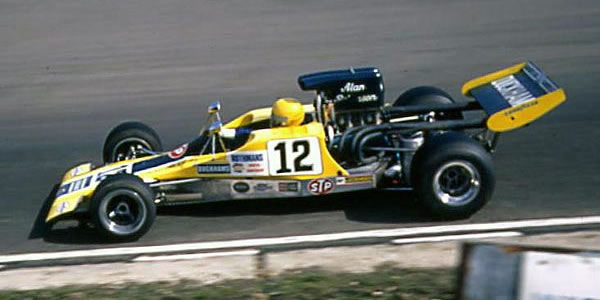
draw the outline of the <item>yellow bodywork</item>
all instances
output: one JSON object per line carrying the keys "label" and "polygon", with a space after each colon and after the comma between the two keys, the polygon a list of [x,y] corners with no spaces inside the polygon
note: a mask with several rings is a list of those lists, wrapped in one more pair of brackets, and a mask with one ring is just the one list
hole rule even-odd
{"label": "yellow bodywork", "polygon": [[55,199],[50,209],[46,218],[46,222],[50,221],[61,215],[69,213],[75,210],[80,204],[83,200],[84,196],[88,196],[86,191],[82,190],[66,196]]}
{"label": "yellow bodywork", "polygon": [[[46,222],[52,221],[59,216],[73,212],[89,201],[101,180],[102,176],[119,173],[133,173],[148,183],[164,181],[198,178],[228,179],[241,178],[247,179],[300,180],[340,176],[348,176],[348,172],[339,165],[331,156],[327,148],[323,126],[318,121],[299,126],[260,129],[252,131],[247,141],[240,147],[232,151],[213,154],[192,155],[157,166],[136,172],[132,172],[133,165],[137,163],[158,158],[167,155],[166,153],[131,160],[112,163],[99,168],[93,169],[90,163],[82,164],[71,169],[66,172],[59,187],[59,195],[62,188],[75,190],[66,194],[57,196],[46,218]],[[261,152],[266,154],[268,142],[276,140],[297,139],[298,138],[306,138],[318,140],[319,151],[322,165],[320,174],[302,175],[286,175],[278,176],[267,174],[254,175],[229,173],[223,174],[200,174],[197,169],[198,165],[219,165],[232,164],[229,158],[237,153],[246,153]],[[224,126],[226,128],[237,128],[268,119],[271,113],[271,108],[262,108],[247,112]],[[305,105],[306,113],[312,113],[315,109],[310,105]]]}
{"label": "yellow bodywork", "polygon": [[316,175],[270,176],[259,176],[266,179],[297,180],[304,180],[319,177],[324,177],[347,176],[347,171],[340,166],[331,156],[325,143],[323,125],[317,122],[312,122],[305,125],[292,127],[286,127],[263,129],[253,131],[245,144],[239,148],[229,152],[222,153],[193,156],[189,156],[175,164],[136,173],[139,177],[162,181],[185,179],[186,178],[218,178],[225,179],[229,178],[250,177],[246,175],[242,176],[231,173],[225,174],[197,174],[196,165],[215,164],[231,164],[228,160],[228,155],[239,153],[263,151],[267,150],[267,142],[274,140],[307,137],[317,137],[320,144],[320,150],[322,165],[322,173]]}
{"label": "yellow bodywork", "polygon": [[462,88],[462,94],[466,96],[471,96],[470,91],[480,86],[487,84],[491,82],[516,73],[523,69],[527,63],[521,63],[514,66],[506,68],[502,70],[485,75],[471,80],[465,83]]}
{"label": "yellow bodywork", "polygon": [[505,109],[494,114],[487,119],[487,126],[491,131],[502,132],[509,131],[523,126],[532,122],[553,109],[567,99],[563,89],[560,89],[553,92],[519,105]]}
{"label": "yellow bodywork", "polygon": [[[252,110],[240,116],[223,126],[227,129],[246,128],[253,128],[244,144],[233,150],[229,149],[224,152],[211,154],[212,147],[207,147],[203,155],[186,155],[187,144],[174,151],[121,162],[112,163],[95,169],[88,163],[79,165],[67,171],[63,177],[55,199],[47,215],[46,222],[51,221],[60,216],[77,211],[86,211],[86,206],[99,183],[107,176],[119,173],[134,174],[149,184],[188,179],[288,180],[293,181],[330,179],[349,176],[348,172],[335,161],[330,154],[325,139],[325,132],[322,124],[316,121],[314,105],[303,105],[306,115],[312,115],[312,122],[298,126],[268,128],[265,122],[271,118],[271,108],[261,108]],[[546,89],[546,93],[536,98],[528,98],[521,102],[515,101],[506,109],[506,105],[488,110],[487,128],[493,131],[499,132],[511,130],[527,124],[547,113],[565,100],[566,96],[564,90],[556,88]],[[473,96],[470,91],[521,71],[528,66],[526,62],[472,80],[464,84],[461,92],[467,96]],[[499,104],[492,99],[477,99],[480,103]],[[285,153],[297,155],[291,159]],[[364,176],[366,180],[373,177]],[[305,167],[311,167],[308,172]],[[209,170],[220,170],[215,172]]]}
{"label": "yellow bodywork", "polygon": [[59,216],[75,211],[85,200],[89,200],[99,182],[94,182],[94,179],[100,174],[114,174],[118,172],[109,172],[112,170],[123,170],[129,168],[129,170],[134,162],[150,159],[153,157],[145,157],[139,159],[127,161],[123,161],[111,164],[92,170],[92,166],[91,163],[85,163],[68,170],[63,177],[58,190],[57,194],[60,193],[61,187],[62,187],[68,184],[74,185],[74,183],[85,181],[87,178],[91,178],[89,185],[85,187],[61,196],[56,197],[50,209],[46,218],[46,223]]}
{"label": "yellow bodywork", "polygon": [[[528,124],[539,118],[553,109],[566,100],[566,95],[563,89],[558,89],[549,93],[514,106],[512,106],[496,112],[489,117],[487,121],[487,128],[496,132],[503,132],[512,130]],[[462,88],[462,93],[466,96],[472,97],[471,91],[481,86],[517,73],[524,69],[528,63],[521,63],[514,66],[492,73],[476,78],[465,83]]]}

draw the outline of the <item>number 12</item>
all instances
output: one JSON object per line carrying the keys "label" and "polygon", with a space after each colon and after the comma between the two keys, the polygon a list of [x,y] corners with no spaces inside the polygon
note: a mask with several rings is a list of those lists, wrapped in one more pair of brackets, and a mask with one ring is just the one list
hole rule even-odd
{"label": "number 12", "polygon": [[[310,154],[310,145],[308,141],[304,140],[297,140],[292,143],[292,152],[295,153],[302,152],[294,160],[294,170],[288,169],[287,164],[285,142],[280,142],[273,148],[280,153],[280,157],[281,167],[276,172],[277,174],[294,172],[313,171],[313,164],[305,165],[301,162]],[[299,149],[302,148],[302,150]]]}

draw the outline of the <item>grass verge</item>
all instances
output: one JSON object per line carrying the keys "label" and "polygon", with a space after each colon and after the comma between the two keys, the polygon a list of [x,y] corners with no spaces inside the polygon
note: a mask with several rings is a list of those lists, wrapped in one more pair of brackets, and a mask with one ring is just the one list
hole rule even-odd
{"label": "grass verge", "polygon": [[135,283],[111,285],[66,286],[68,287],[23,291],[0,291],[0,299],[258,299],[406,299],[453,299],[455,295],[455,269],[401,269],[383,265],[368,273],[332,273],[316,269],[306,269],[291,271],[278,276],[265,279],[239,280],[230,280],[208,285],[202,285],[193,281],[167,282],[159,282],[143,284]]}

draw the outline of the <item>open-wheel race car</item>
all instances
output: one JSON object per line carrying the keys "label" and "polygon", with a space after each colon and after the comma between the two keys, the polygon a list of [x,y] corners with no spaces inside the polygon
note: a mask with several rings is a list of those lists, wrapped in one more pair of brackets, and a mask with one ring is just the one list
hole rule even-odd
{"label": "open-wheel race car", "polygon": [[[219,102],[212,103],[208,109],[208,124],[194,140],[171,151],[163,152],[159,136],[148,126],[138,122],[125,122],[111,130],[106,139],[103,151],[104,166],[95,167],[89,162],[66,171],[46,218],[48,224],[64,218],[75,218],[93,224],[102,234],[121,240],[137,239],[149,230],[155,218],[157,206],[255,198],[311,197],[364,190],[413,190],[417,200],[434,215],[446,218],[465,218],[478,211],[491,198],[495,183],[491,154],[501,133],[526,125],[553,109],[566,99],[566,94],[533,63],[523,63],[506,69],[474,79],[463,85],[462,94],[475,100],[456,102],[445,92],[435,87],[416,87],[400,95],[393,104],[385,104],[382,76],[377,68],[361,68],[321,72],[300,76],[298,82],[302,90],[316,91],[313,104],[304,105],[291,98],[278,99],[272,107],[252,110],[225,124],[221,122]],[[465,118],[462,114],[468,111],[481,111],[475,117]]]}

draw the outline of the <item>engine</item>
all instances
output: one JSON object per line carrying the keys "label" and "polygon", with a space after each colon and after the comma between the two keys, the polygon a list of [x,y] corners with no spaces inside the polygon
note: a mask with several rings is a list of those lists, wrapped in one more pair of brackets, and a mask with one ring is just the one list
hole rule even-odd
{"label": "engine", "polygon": [[317,118],[325,124],[331,124],[337,134],[349,128],[369,124],[381,124],[381,109],[384,104],[384,88],[382,76],[377,68],[366,68],[350,69],[320,72],[304,75],[298,78],[299,87],[303,90],[313,90],[317,92],[316,104]]}

